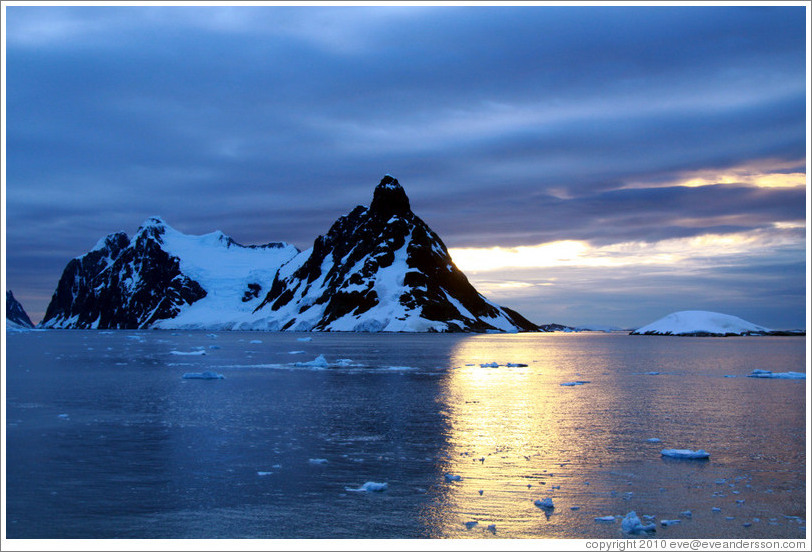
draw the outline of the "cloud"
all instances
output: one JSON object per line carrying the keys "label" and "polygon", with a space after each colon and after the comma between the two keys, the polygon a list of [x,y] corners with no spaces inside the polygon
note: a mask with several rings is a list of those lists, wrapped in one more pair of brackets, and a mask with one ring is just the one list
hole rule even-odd
{"label": "cloud", "polygon": [[51,267],[44,279],[56,283],[65,254],[79,255],[109,231],[134,231],[147,216],[160,215],[183,232],[201,234],[218,228],[244,244],[283,240],[304,247],[356,204],[369,204],[372,189],[384,173],[394,173],[405,187],[417,212],[453,247],[535,247],[568,240],[596,247],[754,232],[805,220],[806,126],[806,24],[804,7],[399,7],[8,6],[7,11],[7,219],[9,286],[27,286],[30,266]]}

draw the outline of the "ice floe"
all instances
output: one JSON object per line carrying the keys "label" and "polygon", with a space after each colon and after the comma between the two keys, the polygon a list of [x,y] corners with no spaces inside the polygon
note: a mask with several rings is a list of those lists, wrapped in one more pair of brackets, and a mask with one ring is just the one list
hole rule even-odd
{"label": "ice floe", "polygon": [[296,362],[294,366],[303,367],[307,367],[328,368],[329,364],[324,356],[325,355],[318,355],[314,360],[306,362]]}
{"label": "ice floe", "polygon": [[661,439],[657,438],[650,438],[646,440],[646,442],[653,443],[657,443],[661,442]]}
{"label": "ice floe", "polygon": [[621,527],[624,532],[628,534],[636,534],[656,531],[656,526],[653,522],[645,525],[641,522],[635,511],[630,511],[624,518],[621,523]]}
{"label": "ice floe", "polygon": [[805,373],[795,372],[774,372],[766,370],[755,369],[746,377],[772,379],[805,379]]}
{"label": "ice floe", "polygon": [[170,351],[170,354],[181,356],[203,356],[207,354],[205,350],[199,349],[200,350],[191,351],[187,352],[174,350]]}
{"label": "ice floe", "polygon": [[303,342],[308,342],[312,341],[312,337],[301,337],[296,339],[298,340],[296,341]]}
{"label": "ice floe", "polygon": [[215,372],[209,371],[204,372],[200,373],[191,372],[183,374],[182,379],[203,379],[207,380],[220,379],[226,379],[223,375]]}
{"label": "ice floe", "polygon": [[588,381],[578,380],[579,381],[565,382],[560,384],[560,386],[578,386],[586,384],[592,382]]}
{"label": "ice floe", "polygon": [[663,449],[660,455],[672,458],[685,459],[705,459],[709,458],[710,454],[702,449],[695,451],[687,449]]}
{"label": "ice floe", "polygon": [[543,499],[537,500],[534,502],[535,506],[545,510],[550,510],[554,509],[554,505],[551,498],[548,497]]}
{"label": "ice floe", "polygon": [[271,475],[274,473],[270,471],[257,471],[257,475],[260,476],[264,476]]}
{"label": "ice floe", "polygon": [[320,465],[327,464],[329,460],[322,458],[309,458],[308,462],[313,465]]}
{"label": "ice floe", "polygon": [[660,521],[660,522],[663,527],[666,527],[671,525],[680,524],[682,520],[676,519],[672,519],[668,520],[664,519]]}
{"label": "ice floe", "polygon": [[389,484],[385,482],[382,483],[378,482],[368,481],[359,487],[355,488],[345,487],[345,491],[358,492],[379,492],[387,490]]}
{"label": "ice floe", "polygon": [[600,523],[614,523],[616,520],[615,516],[609,515],[610,516],[606,516],[598,517],[594,518],[594,521]]}

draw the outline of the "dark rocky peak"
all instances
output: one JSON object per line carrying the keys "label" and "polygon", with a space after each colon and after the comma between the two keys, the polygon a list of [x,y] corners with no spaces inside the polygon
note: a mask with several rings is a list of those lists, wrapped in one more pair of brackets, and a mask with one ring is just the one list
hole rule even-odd
{"label": "dark rocky peak", "polygon": [[385,220],[387,220],[394,215],[404,215],[411,212],[409,200],[404,190],[395,178],[387,174],[375,188],[372,202],[370,206],[370,211],[375,215]]}
{"label": "dark rocky peak", "polygon": [[151,239],[160,243],[164,242],[161,237],[166,231],[167,224],[159,217],[150,217],[140,226],[133,241],[137,243],[142,241],[145,239]]}
{"label": "dark rocky peak", "polygon": [[116,232],[108,235],[97,243],[97,245],[90,251],[93,252],[97,251],[113,259],[118,257],[122,250],[130,245],[130,241],[128,235],[123,232]]}
{"label": "dark rocky peak", "polygon": [[10,290],[7,291],[6,319],[23,327],[28,328],[33,328],[34,325],[20,303],[15,298]]}

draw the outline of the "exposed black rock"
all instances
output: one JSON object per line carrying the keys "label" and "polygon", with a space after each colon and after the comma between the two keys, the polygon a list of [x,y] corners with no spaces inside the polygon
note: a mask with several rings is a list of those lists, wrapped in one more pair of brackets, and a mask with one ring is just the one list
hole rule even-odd
{"label": "exposed black rock", "polygon": [[6,320],[25,328],[33,328],[34,325],[22,306],[15,298],[10,290],[8,290],[6,296],[7,303],[6,308]]}
{"label": "exposed black rock", "polygon": [[317,238],[308,257],[305,252],[280,270],[265,298],[255,312],[278,320],[280,329],[343,331],[482,331],[506,330],[538,331],[538,327],[517,313],[490,303],[475,290],[466,277],[454,264],[443,242],[410,208],[409,199],[397,180],[387,174],[375,189],[370,207],[359,206],[347,215],[339,218],[326,234]]}

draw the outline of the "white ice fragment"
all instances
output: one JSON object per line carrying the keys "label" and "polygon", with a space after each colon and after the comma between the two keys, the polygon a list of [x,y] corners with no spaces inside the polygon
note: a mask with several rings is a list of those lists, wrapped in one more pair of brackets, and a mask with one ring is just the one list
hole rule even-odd
{"label": "white ice fragment", "polygon": [[221,379],[225,379],[223,375],[210,371],[206,371],[201,373],[196,373],[192,372],[183,374],[182,379],[201,379],[208,380]]}
{"label": "white ice fragment", "polygon": [[650,371],[652,372],[648,372],[644,375],[661,375],[661,373],[656,371]]}
{"label": "white ice fragment", "polygon": [[710,454],[702,449],[696,451],[685,449],[663,449],[660,454],[667,457],[683,459],[705,459],[709,458]]}
{"label": "white ice fragment", "polygon": [[306,351],[299,350],[295,350],[294,351],[290,351],[287,353],[291,355],[298,354],[304,354],[305,352]]}
{"label": "white ice fragment", "polygon": [[665,527],[681,523],[681,520],[677,519],[667,520],[663,519],[665,520],[661,520],[661,525]]}
{"label": "white ice fragment", "polygon": [[69,415],[65,413],[61,414],[58,414],[57,417],[61,419],[69,419]]}
{"label": "white ice fragment", "polygon": [[170,354],[181,356],[202,356],[206,355],[206,354],[205,350],[199,349],[201,350],[197,350],[188,352],[179,351],[175,350],[170,351]]}
{"label": "white ice fragment", "polygon": [[692,512],[689,510],[687,510],[682,512],[679,514],[685,517],[692,517]]}
{"label": "white ice fragment", "polygon": [[578,386],[586,384],[592,382],[588,381],[578,380],[579,381],[566,382],[559,384],[562,386]]}
{"label": "white ice fragment", "polygon": [[303,367],[310,367],[325,368],[329,366],[328,362],[323,355],[320,355],[312,361],[304,362],[296,362],[294,366]]}
{"label": "white ice fragment", "polygon": [[273,472],[269,471],[258,471],[257,474],[259,476],[265,476],[273,474]]}
{"label": "white ice fragment", "polygon": [[458,475],[450,474],[445,474],[445,480],[450,482],[453,481],[461,481],[462,477]]}
{"label": "white ice fragment", "polygon": [[652,443],[657,443],[661,442],[661,439],[657,438],[651,438],[647,439],[647,442]]}
{"label": "white ice fragment", "polygon": [[721,512],[721,508],[717,507],[713,507],[712,510],[712,512]]}
{"label": "white ice fragment", "polygon": [[624,518],[621,523],[622,530],[628,534],[636,534],[644,532],[651,532],[656,531],[656,527],[654,523],[643,525],[635,511],[630,511]]}
{"label": "white ice fragment", "polygon": [[311,458],[307,461],[311,464],[316,465],[320,465],[327,464],[329,460],[322,458]]}
{"label": "white ice fragment", "polygon": [[261,344],[262,342],[262,340],[255,339],[248,342],[251,344]]}
{"label": "white ice fragment", "polygon": [[552,499],[548,497],[534,501],[535,506],[545,510],[550,510],[554,509],[554,505]]}
{"label": "white ice fragment", "polygon": [[297,338],[297,341],[302,342],[308,342],[312,341],[312,337],[300,337],[302,338]]}
{"label": "white ice fragment", "polygon": [[480,364],[480,367],[487,368],[495,368],[499,366],[498,363],[494,362],[490,362],[492,363],[486,363]]}
{"label": "white ice fragment", "polygon": [[645,521],[654,521],[656,517],[657,516],[651,515],[644,515],[642,516]]}
{"label": "white ice fragment", "polygon": [[380,492],[385,490],[389,487],[387,483],[382,483],[369,481],[357,488],[353,488],[345,487],[345,491],[360,492]]}
{"label": "white ice fragment", "polygon": [[615,521],[615,517],[611,515],[607,516],[593,518],[595,522],[604,523],[614,523]]}

